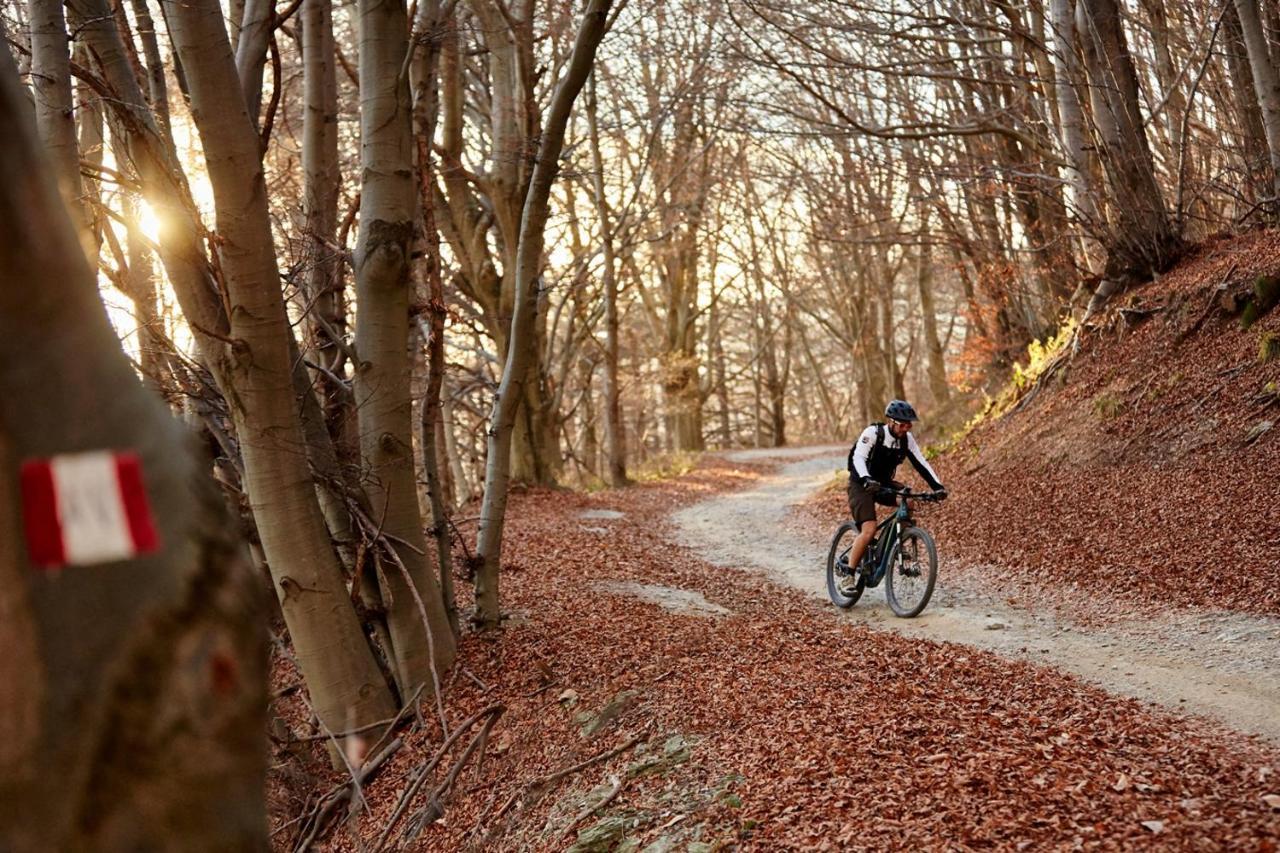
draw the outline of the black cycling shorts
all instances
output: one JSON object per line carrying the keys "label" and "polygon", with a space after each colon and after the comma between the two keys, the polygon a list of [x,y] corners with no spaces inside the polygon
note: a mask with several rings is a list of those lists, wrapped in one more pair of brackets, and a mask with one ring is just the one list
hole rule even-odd
{"label": "black cycling shorts", "polygon": [[[860,529],[865,522],[876,520],[875,503],[887,506],[897,506],[897,497],[879,490],[874,494],[863,488],[855,476],[851,476],[847,491],[851,516]],[[900,490],[904,485],[896,481],[890,481],[889,486]]]}

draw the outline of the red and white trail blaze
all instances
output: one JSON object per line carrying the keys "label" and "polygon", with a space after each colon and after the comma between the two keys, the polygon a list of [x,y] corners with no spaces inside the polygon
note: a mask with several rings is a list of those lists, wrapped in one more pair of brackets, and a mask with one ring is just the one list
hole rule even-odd
{"label": "red and white trail blaze", "polygon": [[34,565],[47,569],[112,562],[156,551],[159,540],[143,483],[140,459],[136,453],[103,450],[60,455],[23,462],[20,475],[25,534],[30,558]]}

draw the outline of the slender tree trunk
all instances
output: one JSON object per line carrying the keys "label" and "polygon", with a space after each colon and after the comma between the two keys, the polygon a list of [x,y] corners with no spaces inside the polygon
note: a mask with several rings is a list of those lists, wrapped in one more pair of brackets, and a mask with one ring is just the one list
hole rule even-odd
{"label": "slender tree trunk", "polygon": [[442,602],[452,633],[458,635],[460,628],[454,589],[449,515],[453,502],[446,476],[449,469],[441,467],[441,455],[444,451],[441,396],[446,362],[444,336],[447,308],[443,289],[441,248],[432,193],[436,181],[434,156],[431,150],[439,115],[438,76],[444,24],[439,0],[420,0],[414,27],[416,39],[424,42],[412,65],[413,108],[423,239],[425,248],[422,270],[428,284],[430,322],[423,331],[428,344],[428,387],[422,406],[421,445],[427,480]]}
{"label": "slender tree trunk", "polygon": [[721,332],[721,322],[719,306],[717,301],[710,308],[708,323],[708,339],[711,344],[711,365],[713,389],[717,402],[717,413],[719,440],[718,444],[721,449],[732,446],[733,440],[728,389],[726,360]]}
{"label": "slender tree trunk", "polygon": [[836,437],[840,432],[841,423],[843,419],[841,411],[836,407],[831,393],[823,376],[824,372],[818,365],[804,328],[803,325],[797,329],[801,347],[818,392],[819,401],[822,411],[823,435],[827,437]]}
{"label": "slender tree trunk", "polygon": [[[77,101],[76,113],[78,148],[81,159],[93,166],[102,166],[105,156],[105,139],[104,116],[100,97],[83,81],[77,81],[76,93]],[[100,182],[94,178],[82,177],[82,193],[88,218],[86,224],[89,242],[85,254],[93,270],[97,271],[99,254],[102,238],[102,222],[95,203],[99,202],[101,197]],[[90,55],[84,44],[80,42],[75,49],[75,57],[78,63],[85,67],[90,67]]]}
{"label": "slender tree trunk", "polygon": [[[262,597],[218,498],[185,432],[140,384],[123,355],[98,296],[96,279],[29,130],[16,71],[7,51],[0,51],[0,172],[8,176],[0,190],[0,467],[9,486],[0,491],[0,689],[0,836],[11,851],[166,849],[179,837],[191,850],[267,850],[263,732],[267,672]],[[36,565],[23,544],[24,510],[17,505],[20,463],[103,449],[136,453],[158,548],[151,553],[101,555],[102,565],[77,565],[83,554],[59,571]]]}
{"label": "slender tree trunk", "polygon": [[62,3],[58,0],[28,0],[31,43],[31,84],[34,97],[36,125],[38,135],[62,193],[67,200],[86,254],[92,252],[95,259],[97,245],[90,228],[91,214],[84,208],[80,170],[80,157],[73,106],[73,93],[70,74],[70,50]]}
{"label": "slender tree trunk", "polygon": [[1269,150],[1274,191],[1275,195],[1280,196],[1280,77],[1273,62],[1262,27],[1257,0],[1233,0],[1248,56]]}
{"label": "slender tree trunk", "polygon": [[[307,437],[309,459],[317,479],[322,511],[345,568],[354,572],[367,568],[356,566],[356,535],[347,501],[360,499],[358,485],[352,473],[358,466],[354,435],[356,418],[351,393],[341,382],[347,361],[344,337],[347,324],[342,268],[336,243],[340,174],[337,138],[338,107],[331,10],[331,0],[304,0],[302,12],[304,95],[302,161],[303,170],[304,266],[302,290],[310,310],[305,319],[307,334],[305,356],[318,366],[315,376],[320,398],[313,393],[312,374],[296,361],[294,382]],[[364,602],[372,620],[383,607],[373,596]],[[385,643],[384,625],[376,630]],[[374,585],[364,584],[365,591],[371,593]]]}
{"label": "slender tree trunk", "polygon": [[1169,24],[1164,0],[1140,0],[1148,16],[1152,48],[1154,55],[1154,68],[1161,91],[1157,100],[1164,103],[1163,115],[1159,118],[1159,125],[1163,130],[1168,162],[1178,163],[1178,148],[1183,115],[1187,108],[1186,98],[1179,86],[1180,81],[1172,51]]}
{"label": "slender tree trunk", "polygon": [[409,43],[406,11],[402,0],[360,0],[361,153],[362,181],[359,234],[355,254],[357,299],[356,346],[360,360],[355,373],[355,393],[367,490],[382,529],[391,536],[409,577],[393,567],[383,573],[390,600],[388,618],[401,695],[410,695],[420,684],[428,684],[454,662],[455,642],[437,582],[428,561],[413,461],[408,333],[411,249],[415,227],[418,186],[415,181],[409,82],[401,73]]}
{"label": "slender tree trunk", "polygon": [[603,162],[599,139],[596,92],[596,76],[593,72],[588,81],[587,105],[587,117],[593,169],[593,185],[603,256],[602,280],[604,304],[605,339],[604,356],[604,418],[608,481],[615,488],[625,486],[629,480],[626,469],[626,443],[625,424],[621,410],[619,379],[619,356],[616,263],[612,217],[604,187]]}
{"label": "slender tree trunk", "polygon": [[275,0],[244,0],[243,16],[238,32],[238,37],[234,49],[236,69],[249,115],[255,129],[259,128],[266,58],[275,23]]}
{"label": "slender tree trunk", "polygon": [[[942,405],[949,401],[950,393],[946,375],[945,356],[937,328],[937,318],[934,300],[934,272],[932,246],[926,239],[920,247],[917,262],[917,282],[921,308],[922,325],[927,357],[927,374],[929,386],[935,405]],[[928,225],[927,211],[923,215],[922,228],[927,231]]]}
{"label": "slender tree trunk", "polygon": [[451,392],[446,388],[442,388],[442,419],[445,451],[449,464],[455,488],[455,507],[470,499],[474,494],[474,489],[458,447],[455,429],[456,419]]}
{"label": "slender tree trunk", "polygon": [[1239,127],[1244,165],[1246,201],[1252,202],[1266,195],[1271,176],[1265,174],[1270,168],[1268,143],[1256,92],[1256,88],[1240,23],[1233,3],[1228,3],[1223,15],[1224,45],[1231,82],[1231,95]]}
{"label": "slender tree trunk", "polygon": [[164,64],[160,51],[154,21],[151,16],[147,0],[133,0],[132,6],[136,23],[136,32],[142,44],[150,105],[161,132],[172,147],[169,104]]}
{"label": "slender tree trunk", "polygon": [[515,312],[512,319],[508,353],[489,428],[484,499],[476,548],[481,562],[475,584],[476,610],[474,620],[484,628],[496,628],[500,621],[498,582],[502,537],[508,495],[511,436],[534,354],[532,345],[537,302],[536,280],[541,262],[550,191],[558,171],[558,162],[563,146],[565,130],[573,104],[592,67],[596,50],[604,34],[611,0],[589,0],[566,71],[555,90],[538,150],[521,221],[516,268]]}
{"label": "slender tree trunk", "polygon": [[577,363],[578,383],[581,395],[581,401],[577,412],[579,459],[585,473],[599,479],[600,468],[599,464],[600,450],[596,426],[597,419],[593,402],[593,381],[597,363],[587,356],[580,356]]}
{"label": "slender tree trunk", "polygon": [[307,319],[309,338],[307,355],[327,372],[319,377],[325,419],[331,436],[343,437],[348,419],[353,418],[349,398],[333,379],[344,375],[346,359],[341,340],[346,324],[341,266],[336,241],[340,176],[337,139],[338,107],[331,10],[331,0],[304,0],[302,12],[305,106],[303,114],[303,207],[305,250],[303,286],[306,302],[312,307]]}

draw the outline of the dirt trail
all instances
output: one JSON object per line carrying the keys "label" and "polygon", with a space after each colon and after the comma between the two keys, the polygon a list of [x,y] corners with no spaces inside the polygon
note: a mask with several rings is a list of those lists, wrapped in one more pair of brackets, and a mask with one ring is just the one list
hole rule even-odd
{"label": "dirt trail", "polygon": [[[1163,705],[1171,710],[1213,717],[1235,729],[1280,743],[1280,619],[1254,617],[1227,612],[1185,609],[1112,622],[1101,628],[1081,625],[1060,615],[1009,605],[1010,591],[985,586],[972,572],[961,578],[948,572],[943,541],[939,582],[927,610],[915,620],[895,619],[884,600],[883,587],[868,591],[850,611],[831,610],[833,617],[850,618],[880,630],[893,630],[903,635],[964,644],[1066,670],[1113,693]],[[711,563],[763,572],[777,582],[790,585],[826,600],[825,561],[829,542],[795,532],[786,525],[787,512],[845,466],[845,447],[745,451],[728,457],[733,461],[794,460],[760,482],[758,487],[706,500],[672,515],[681,541]],[[1082,605],[1106,607],[1106,600],[1097,595]]]}

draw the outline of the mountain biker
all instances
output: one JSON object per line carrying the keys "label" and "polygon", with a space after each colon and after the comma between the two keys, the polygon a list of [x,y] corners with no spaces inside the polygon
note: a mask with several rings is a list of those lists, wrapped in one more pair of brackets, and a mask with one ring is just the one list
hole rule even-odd
{"label": "mountain biker", "polygon": [[[908,459],[940,500],[948,494],[910,432],[919,415],[907,401],[895,399],[885,409],[886,423],[873,423],[864,430],[850,451],[848,459],[849,480],[848,498],[851,515],[860,530],[847,559],[849,567],[857,567],[876,530],[876,503],[892,507],[897,502],[889,489],[902,489],[905,485],[893,479],[899,464]],[[852,573],[841,581],[841,585],[854,586],[857,576]]]}

